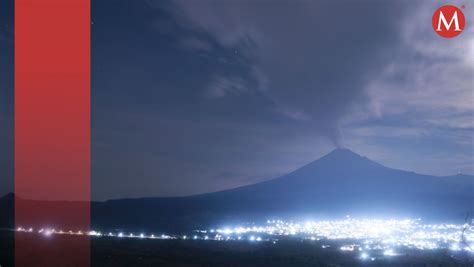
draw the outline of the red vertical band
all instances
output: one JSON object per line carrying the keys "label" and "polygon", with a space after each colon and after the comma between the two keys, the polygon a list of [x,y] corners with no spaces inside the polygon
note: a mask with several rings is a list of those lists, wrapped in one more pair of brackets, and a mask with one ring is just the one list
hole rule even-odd
{"label": "red vertical band", "polygon": [[[17,227],[34,228],[35,232],[41,228],[69,231],[87,231],[90,227],[90,0],[15,0],[15,191],[18,198],[15,203],[15,222]],[[15,266],[90,266],[90,240],[85,236],[45,235],[22,233],[17,233],[15,237]]]}

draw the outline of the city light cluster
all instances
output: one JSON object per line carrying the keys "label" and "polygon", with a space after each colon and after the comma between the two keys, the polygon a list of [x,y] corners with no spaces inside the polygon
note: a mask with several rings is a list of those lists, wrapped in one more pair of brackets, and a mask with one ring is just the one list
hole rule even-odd
{"label": "city light cluster", "polygon": [[474,256],[474,228],[467,224],[423,224],[420,219],[389,220],[369,219],[355,219],[348,217],[341,220],[325,220],[300,222],[277,220],[269,220],[262,225],[254,224],[247,226],[239,226],[205,230],[197,230],[188,235],[159,234],[161,235],[126,232],[103,232],[94,230],[88,231],[67,231],[43,228],[36,231],[32,228],[16,228],[17,232],[42,234],[46,236],[57,235],[85,235],[98,237],[175,240],[200,240],[262,242],[270,242],[274,244],[282,240],[297,240],[313,242],[323,249],[338,249],[343,252],[354,253],[362,260],[374,260],[378,257],[391,257],[401,255],[404,250],[411,249],[424,250],[443,249],[455,252],[462,250]]}
{"label": "city light cluster", "polygon": [[100,237],[106,236],[107,237],[132,238],[163,239],[187,239],[186,235],[181,237],[168,235],[166,234],[158,235],[150,234],[152,235],[147,235],[143,233],[131,233],[115,232],[117,233],[111,232],[105,233],[98,231],[90,230],[92,231],[74,231],[70,230],[66,231],[46,228],[42,228],[36,231],[32,228],[27,228],[19,227],[15,230],[18,232],[44,234],[42,235],[49,236],[54,234],[57,235],[76,235],[81,236],[85,235],[89,236]]}
{"label": "city light cluster", "polygon": [[342,220],[329,220],[298,222],[278,220],[270,220],[263,226],[256,225],[245,227],[229,227],[208,231],[218,233],[225,238],[238,239],[245,235],[259,235],[266,239],[279,239],[285,236],[315,241],[326,240],[350,240],[354,242],[341,246],[340,250],[345,251],[383,250],[385,256],[394,256],[398,254],[392,249],[397,247],[413,249],[444,249],[474,251],[474,228],[467,224],[424,224],[419,220],[406,219],[402,220],[356,219],[348,217]]}

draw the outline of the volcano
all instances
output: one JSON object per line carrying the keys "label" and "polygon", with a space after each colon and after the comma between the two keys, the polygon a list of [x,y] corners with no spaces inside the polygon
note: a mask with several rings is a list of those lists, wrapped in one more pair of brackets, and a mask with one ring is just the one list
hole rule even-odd
{"label": "volcano", "polygon": [[[201,227],[228,222],[256,220],[283,217],[339,217],[349,214],[354,216],[389,217],[405,217],[430,219],[435,220],[440,219],[463,220],[466,215],[474,209],[474,176],[466,175],[459,175],[444,177],[425,175],[389,168],[346,149],[336,149],[321,158],[278,178],[255,184],[218,192],[182,197],[122,199],[99,202],[92,202],[92,222],[94,227],[101,228],[152,229],[164,229],[171,230]],[[0,207],[8,206],[4,202],[13,199],[10,195],[0,200]]]}

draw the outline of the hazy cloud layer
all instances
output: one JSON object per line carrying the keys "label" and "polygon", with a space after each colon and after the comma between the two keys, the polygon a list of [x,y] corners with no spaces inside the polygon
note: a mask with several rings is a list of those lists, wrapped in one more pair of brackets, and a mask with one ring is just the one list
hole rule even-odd
{"label": "hazy cloud layer", "polygon": [[[474,173],[473,143],[474,129],[473,87],[474,29],[469,22],[461,35],[450,40],[441,38],[431,29],[431,15],[440,3],[424,1],[390,1],[278,0],[274,1],[218,0],[116,0],[92,2],[92,165],[92,190],[94,199],[126,197],[183,195],[219,190],[274,178],[318,158],[337,146],[345,146],[389,166],[431,174],[445,175],[460,172]],[[7,45],[9,32],[0,27],[0,42]],[[468,20],[474,17],[472,7],[465,7],[464,12]]]}
{"label": "hazy cloud layer", "polygon": [[[414,145],[418,148],[406,152],[418,156],[419,167],[413,167],[415,171],[443,174],[452,173],[454,168],[460,172],[472,173],[474,160],[473,140],[474,136],[474,28],[468,26],[461,35],[453,39],[443,39],[434,33],[428,21],[439,4],[430,2],[416,2],[414,8],[406,13],[405,19],[400,22],[399,32],[401,39],[393,58],[386,60],[384,67],[374,74],[374,79],[367,82],[367,90],[371,100],[369,113],[346,117],[346,123],[349,124],[354,138],[361,137],[369,141],[374,138],[390,138],[392,141],[409,137],[404,143]],[[467,19],[474,17],[474,10],[467,8],[463,10]],[[399,167],[404,167],[403,158],[389,160]],[[366,125],[358,129],[356,121]],[[381,150],[390,148],[379,146]],[[463,2],[453,3],[461,6]]]}
{"label": "hazy cloud layer", "polygon": [[[255,88],[266,89],[266,95],[275,105],[279,114],[284,115],[291,119],[311,121],[315,126],[315,134],[321,134],[329,138],[338,145],[342,145],[338,122],[346,113],[352,105],[365,103],[369,100],[364,87],[369,71],[383,66],[385,58],[383,54],[399,38],[395,32],[395,19],[400,18],[402,7],[389,2],[379,3],[372,1],[353,3],[346,1],[278,1],[274,2],[264,1],[184,1],[176,0],[164,5],[159,1],[148,1],[153,7],[163,9],[174,15],[178,20],[179,25],[189,30],[194,37],[211,38],[213,42],[243,58],[245,68],[252,70],[249,76],[240,78],[255,80]],[[223,90],[215,91],[218,95],[224,95]]]}

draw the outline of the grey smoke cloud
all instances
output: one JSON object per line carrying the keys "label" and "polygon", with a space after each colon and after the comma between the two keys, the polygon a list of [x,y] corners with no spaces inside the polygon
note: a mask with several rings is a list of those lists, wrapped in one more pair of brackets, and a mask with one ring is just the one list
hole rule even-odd
{"label": "grey smoke cloud", "polygon": [[[316,133],[329,137],[336,145],[341,146],[342,136],[338,121],[348,113],[354,105],[365,106],[369,101],[365,85],[368,75],[378,68],[382,67],[387,53],[391,53],[391,46],[399,37],[396,32],[397,18],[401,17],[402,6],[392,2],[380,3],[376,1],[357,2],[341,1],[239,1],[232,0],[220,1],[195,1],[175,0],[164,5],[158,1],[148,1],[153,7],[163,9],[173,14],[181,26],[188,29],[195,40],[200,36],[204,36],[224,48],[232,51],[243,58],[250,75],[239,79],[254,79],[256,89],[263,91],[265,96],[274,104],[277,113],[292,119],[312,121]],[[225,90],[218,91],[213,87],[216,94],[223,95]],[[221,76],[220,80],[230,80]],[[233,89],[242,88],[234,85]],[[226,90],[230,92],[243,90]]]}

